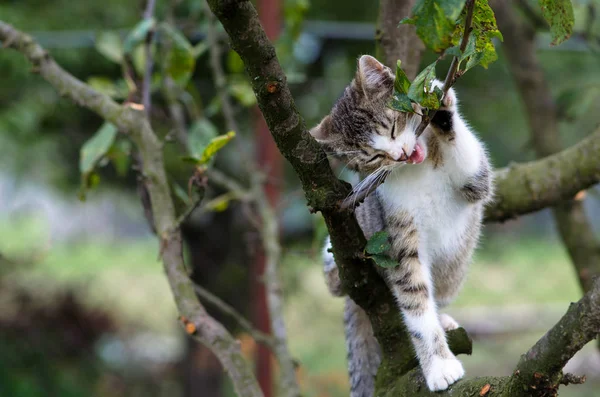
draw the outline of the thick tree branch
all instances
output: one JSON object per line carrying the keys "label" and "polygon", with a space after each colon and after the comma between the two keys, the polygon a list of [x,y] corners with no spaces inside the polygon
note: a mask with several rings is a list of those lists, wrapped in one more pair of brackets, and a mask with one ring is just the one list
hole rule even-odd
{"label": "thick tree branch", "polygon": [[229,374],[239,395],[258,397],[262,395],[250,366],[242,356],[238,342],[229,334],[225,328],[208,314],[198,300],[192,283],[188,276],[184,265],[180,232],[176,227],[175,212],[165,171],[162,150],[162,144],[153,131],[144,114],[129,107],[121,106],[108,97],[96,91],[69,74],[57,65],[47,52],[30,37],[16,30],[12,26],[0,21],[0,39],[5,47],[12,48],[22,53],[33,65],[35,69],[61,94],[69,98],[81,106],[90,109],[106,120],[115,124],[123,133],[128,133],[136,145],[142,158],[143,172],[151,202],[154,222],[161,244],[161,255],[166,273],[180,314],[187,332],[212,350]]}
{"label": "thick tree branch", "polygon": [[538,160],[506,167],[495,172],[496,190],[495,202],[488,207],[486,213],[486,222],[504,221],[525,214],[537,211],[547,207],[555,205],[566,199],[572,198],[581,190],[586,189],[600,181],[600,127],[595,132],[575,145],[556,154]]}
{"label": "thick tree branch", "polygon": [[[512,2],[496,1],[493,4],[499,26],[505,32],[503,49],[509,61],[508,65],[522,98],[531,133],[533,145],[538,158],[559,152],[562,148],[559,130],[559,121],[556,105],[536,54],[536,26],[526,23],[520,19],[512,6]],[[600,244],[586,215],[582,200],[577,200],[567,196],[564,201],[552,209],[559,232],[576,270],[583,291],[588,291],[594,276],[600,275]],[[522,7],[528,7],[528,3],[524,1],[516,1]]]}
{"label": "thick tree branch", "polygon": [[[517,373],[516,377],[540,389],[539,385],[546,387],[555,386],[557,389],[562,375],[562,369],[571,358],[589,342],[596,338],[600,332],[600,279],[596,279],[592,284],[590,289],[579,302],[571,304],[568,310],[555,326],[548,331],[527,353],[522,356],[516,368]],[[520,382],[516,380],[512,383],[516,385]]]}

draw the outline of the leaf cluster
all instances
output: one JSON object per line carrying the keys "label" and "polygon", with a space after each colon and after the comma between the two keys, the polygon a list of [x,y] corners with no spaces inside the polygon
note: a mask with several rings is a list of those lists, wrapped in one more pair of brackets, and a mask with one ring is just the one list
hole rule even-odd
{"label": "leaf cluster", "polygon": [[[457,66],[447,83],[452,85],[456,79],[477,65],[486,68],[498,58],[493,40],[502,41],[503,37],[497,26],[494,13],[487,0],[418,0],[412,10],[411,16],[403,19],[399,23],[414,25],[418,36],[429,50],[439,54],[438,59],[420,72],[412,83],[401,67],[400,59],[397,63],[394,91],[389,107],[400,112],[415,113],[415,109],[438,110],[444,93],[435,83],[437,62],[447,56],[453,56]],[[573,10],[570,0],[551,1],[547,0],[539,0],[543,15],[550,25],[554,44],[558,44],[569,37],[573,28]],[[467,25],[469,7],[472,7],[472,18]],[[470,30],[465,32],[465,26]]]}

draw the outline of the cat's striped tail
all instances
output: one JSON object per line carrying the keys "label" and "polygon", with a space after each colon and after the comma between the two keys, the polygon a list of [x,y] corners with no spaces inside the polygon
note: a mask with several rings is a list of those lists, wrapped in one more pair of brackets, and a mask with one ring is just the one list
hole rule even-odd
{"label": "cat's striped tail", "polygon": [[[370,321],[365,311],[348,297],[345,297],[344,322],[350,384],[351,388],[350,397],[374,397],[375,376],[381,361],[380,347],[374,335]],[[324,267],[326,283],[333,296],[343,296],[339,273],[332,254],[328,251],[331,243],[327,237],[324,255]]]}

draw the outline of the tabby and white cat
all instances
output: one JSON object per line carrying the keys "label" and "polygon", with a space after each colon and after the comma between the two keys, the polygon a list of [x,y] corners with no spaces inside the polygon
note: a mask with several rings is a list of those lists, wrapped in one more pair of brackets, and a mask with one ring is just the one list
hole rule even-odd
{"label": "tabby and white cat", "polygon": [[[391,171],[385,182],[356,209],[356,217],[367,239],[380,230],[388,231],[391,247],[389,255],[400,263],[396,268],[379,269],[395,297],[409,332],[428,387],[433,391],[446,389],[465,374],[462,365],[449,349],[444,332],[459,326],[449,315],[438,313],[438,308],[447,305],[457,294],[464,280],[469,262],[480,235],[484,206],[492,198],[492,175],[486,150],[457,112],[456,93],[451,89],[443,99],[442,106],[427,129],[417,138],[414,132],[421,120],[420,115],[397,112],[387,107],[393,91],[394,73],[372,57],[365,55],[359,59],[356,76],[328,115],[309,132],[330,152],[343,160],[348,167],[367,176],[361,183],[365,187],[386,171]],[[374,389],[374,377],[380,362],[379,346],[366,313],[350,299],[346,297],[345,322],[352,397],[372,397]],[[338,271],[327,242],[324,257],[327,284],[333,295],[342,295]]]}

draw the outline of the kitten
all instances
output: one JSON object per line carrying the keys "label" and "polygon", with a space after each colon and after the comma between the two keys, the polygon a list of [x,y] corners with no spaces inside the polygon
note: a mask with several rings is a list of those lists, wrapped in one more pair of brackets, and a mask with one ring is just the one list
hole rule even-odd
{"label": "kitten", "polygon": [[[480,234],[484,205],[492,198],[492,174],[486,150],[457,112],[456,93],[451,89],[442,100],[442,106],[421,136],[417,139],[414,132],[421,120],[421,115],[398,112],[387,107],[393,91],[394,73],[372,57],[366,55],[359,58],[356,76],[328,115],[310,132],[327,150],[343,160],[349,168],[368,176],[360,183],[364,188],[387,171],[391,171],[385,182],[356,209],[356,217],[367,239],[379,230],[388,231],[391,248],[388,255],[399,262],[399,266],[387,269],[378,268],[394,295],[409,332],[428,387],[433,391],[446,389],[465,374],[462,365],[449,349],[444,332],[455,328],[459,325],[448,315],[438,313],[438,308],[447,305],[457,294],[464,280],[468,265]],[[350,299],[346,297],[345,320],[352,397],[371,397],[374,391],[374,377],[380,362],[379,348],[366,313]],[[324,254],[327,283],[332,295],[343,295],[334,258],[326,249]],[[415,105],[416,113],[423,111]]]}

